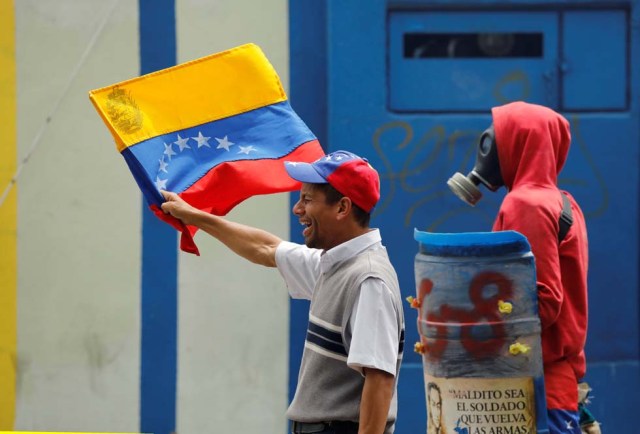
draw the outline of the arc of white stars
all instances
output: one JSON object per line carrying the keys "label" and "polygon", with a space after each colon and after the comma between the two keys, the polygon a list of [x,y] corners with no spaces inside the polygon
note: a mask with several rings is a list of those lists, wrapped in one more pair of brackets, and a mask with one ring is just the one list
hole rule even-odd
{"label": "arc of white stars", "polygon": [[204,146],[209,148],[211,147],[207,141],[211,138],[203,136],[201,132],[199,131],[197,137],[193,137],[191,138],[197,142],[197,147],[198,149]]}
{"label": "arc of white stars", "polygon": [[566,425],[566,427],[568,430],[572,430],[573,429],[572,422],[570,419],[569,421],[565,421]]}
{"label": "arc of white stars", "polygon": [[155,184],[159,191],[160,190],[166,190],[167,187],[166,186],[168,179],[161,179],[158,177],[156,177],[156,179]]}
{"label": "arc of white stars", "polygon": [[164,157],[161,157],[163,158],[159,160],[159,171],[166,172],[164,173],[168,173],[167,168],[168,167],[168,163],[164,161]]}
{"label": "arc of white stars", "polygon": [[172,148],[172,144],[168,144],[164,143],[165,150],[164,150],[163,154],[168,156],[169,160],[171,160],[171,156],[174,155],[176,155],[176,151],[175,153]]}
{"label": "arc of white stars", "polygon": [[179,148],[180,152],[181,152],[186,148],[191,149],[189,145],[187,143],[189,139],[190,138],[182,138],[179,134],[177,135],[178,139],[178,140],[172,143],[176,144]]}
{"label": "arc of white stars", "polygon": [[221,139],[216,137],[215,140],[218,141],[218,145],[216,149],[225,149],[226,151],[230,151],[230,146],[234,145],[234,143],[229,141],[227,135],[226,135]]}
{"label": "arc of white stars", "polygon": [[240,153],[248,155],[250,152],[258,150],[251,145],[248,146],[239,146],[240,150],[238,151],[239,155]]}

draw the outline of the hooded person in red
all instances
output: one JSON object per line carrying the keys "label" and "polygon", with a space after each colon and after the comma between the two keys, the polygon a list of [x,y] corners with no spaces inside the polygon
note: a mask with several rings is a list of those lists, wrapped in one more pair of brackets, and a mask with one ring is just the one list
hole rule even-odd
{"label": "hooded person in red", "polygon": [[[580,433],[578,421],[578,382],[585,375],[586,365],[584,350],[587,328],[587,278],[588,248],[586,226],[582,211],[572,196],[557,187],[557,178],[567,158],[571,139],[569,123],[564,117],[547,107],[521,102],[516,102],[492,108],[493,126],[483,134],[478,152],[478,160],[474,169],[466,178],[461,174],[454,175],[449,184],[456,194],[473,205],[482,196],[475,186],[481,183],[494,191],[503,185],[509,190],[502,203],[493,226],[493,231],[514,230],[526,236],[535,257],[546,394],[550,433]],[[570,203],[573,222],[563,239],[559,242],[560,218],[563,211],[563,193]]]}

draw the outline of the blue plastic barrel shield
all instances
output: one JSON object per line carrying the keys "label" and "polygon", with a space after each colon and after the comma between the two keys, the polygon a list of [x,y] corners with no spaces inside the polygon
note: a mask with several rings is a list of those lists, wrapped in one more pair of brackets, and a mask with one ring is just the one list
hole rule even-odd
{"label": "blue plastic barrel shield", "polygon": [[416,231],[414,236],[421,246],[415,260],[417,298],[410,300],[419,311],[417,324],[420,338],[414,349],[422,354],[427,408],[427,433],[484,434],[524,434],[547,433],[546,412],[534,259],[526,238],[517,232],[439,234]]}

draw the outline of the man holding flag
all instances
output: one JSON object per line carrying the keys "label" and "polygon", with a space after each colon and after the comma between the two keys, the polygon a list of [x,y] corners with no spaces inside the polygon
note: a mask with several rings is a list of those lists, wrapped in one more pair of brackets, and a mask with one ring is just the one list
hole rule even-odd
{"label": "man holding flag", "polygon": [[382,243],[379,230],[369,228],[370,213],[379,199],[379,176],[365,159],[346,151],[337,151],[320,158],[313,163],[286,161],[284,167],[291,178],[302,183],[299,200],[292,208],[302,227],[305,245],[288,242],[266,231],[233,222],[191,206],[175,193],[162,191],[165,201],[161,206],[163,212],[178,219],[183,223],[203,230],[226,245],[230,250],[256,264],[278,268],[286,283],[291,297],[311,300],[308,328],[296,392],[287,412],[293,433],[358,434],[391,434],[394,429],[397,410],[397,380],[404,346],[404,320],[398,280]]}
{"label": "man holding flag", "polygon": [[[369,228],[370,213],[379,198],[379,176],[366,160],[343,150],[324,156],[318,140],[292,109],[274,68],[257,45],[248,44],[89,92],[90,99],[109,130],[150,208],[160,218],[182,232],[180,246],[183,251],[199,254],[192,236],[201,228],[250,261],[279,269],[293,297],[311,300],[308,328],[296,395],[287,412],[294,433],[361,433],[392,434],[396,417],[396,387],[404,340],[404,321],[397,277],[382,244],[379,230]],[[255,195],[296,190],[302,181],[301,196],[292,210],[304,227],[305,246],[283,241],[270,233],[219,218],[245,199]]]}

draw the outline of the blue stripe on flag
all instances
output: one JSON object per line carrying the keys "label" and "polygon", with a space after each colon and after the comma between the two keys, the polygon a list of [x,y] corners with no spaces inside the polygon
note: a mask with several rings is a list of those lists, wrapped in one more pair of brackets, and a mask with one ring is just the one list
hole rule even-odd
{"label": "blue stripe on flag", "polygon": [[[159,184],[162,189],[180,193],[186,190],[214,167],[222,163],[246,160],[277,159],[289,154],[301,144],[314,140],[315,136],[295,113],[286,101],[234,116],[155,137],[129,147],[121,153],[128,162],[133,157],[144,173],[139,174]],[[130,167],[134,175],[139,172]]]}
{"label": "blue stripe on flag", "polygon": [[[144,200],[142,206],[141,334],[140,409],[140,431],[157,434],[169,434],[176,431],[177,336],[177,232],[170,226],[161,221],[149,210]],[[140,61],[142,74],[176,65],[176,43],[175,0],[139,0]]]}
{"label": "blue stripe on flag", "polygon": [[149,205],[157,205],[159,208],[164,201],[164,199],[156,185],[148,176],[147,172],[131,151],[131,148],[125,148],[121,154],[124,158],[135,180]]}

